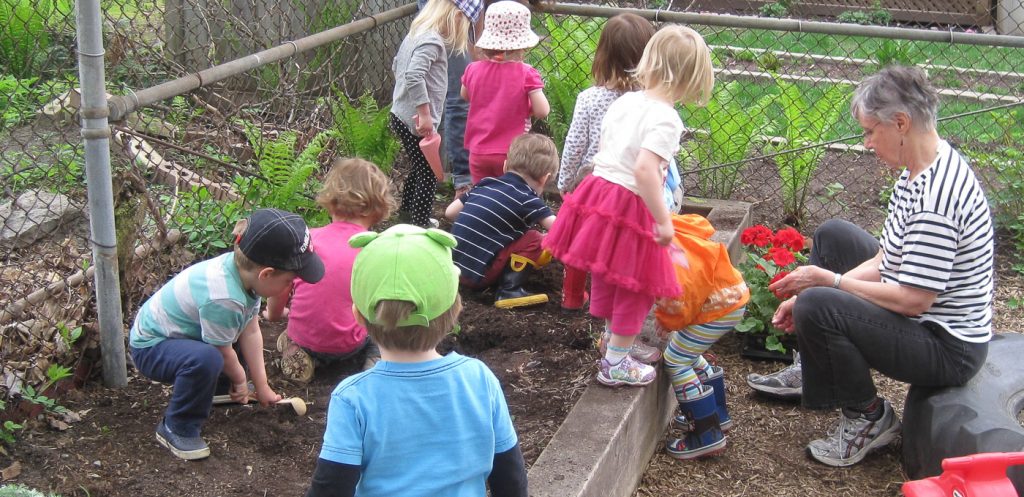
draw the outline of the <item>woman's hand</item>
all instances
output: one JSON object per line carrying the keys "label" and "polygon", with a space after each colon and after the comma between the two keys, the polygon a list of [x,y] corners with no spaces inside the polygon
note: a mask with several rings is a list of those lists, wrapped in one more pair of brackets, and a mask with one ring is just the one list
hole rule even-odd
{"label": "woman's hand", "polygon": [[796,331],[793,319],[792,312],[797,297],[793,297],[780,303],[773,316],[772,321],[773,326],[788,333],[792,333]]}
{"label": "woman's hand", "polygon": [[808,288],[819,286],[831,286],[835,273],[813,265],[805,265],[797,268],[781,279],[770,285],[768,289],[777,295],[786,296],[797,295]]}
{"label": "woman's hand", "polygon": [[671,242],[675,233],[671,219],[661,223],[656,223],[655,240],[660,246],[668,246]]}

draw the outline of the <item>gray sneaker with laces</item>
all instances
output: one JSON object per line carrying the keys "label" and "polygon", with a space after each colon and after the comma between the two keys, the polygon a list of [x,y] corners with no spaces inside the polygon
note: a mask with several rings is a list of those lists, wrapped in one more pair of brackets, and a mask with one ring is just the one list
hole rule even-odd
{"label": "gray sneaker with laces", "polygon": [[764,375],[753,373],[748,375],[746,379],[747,384],[754,390],[771,397],[791,399],[799,398],[802,394],[802,370],[800,357],[798,352],[794,352],[794,360],[792,364],[774,373]]}
{"label": "gray sneaker with laces", "polygon": [[808,456],[824,464],[836,467],[846,467],[860,462],[871,451],[884,447],[894,441],[901,429],[901,423],[888,401],[883,401],[883,415],[876,421],[872,421],[862,414],[854,418],[848,417],[846,413],[841,412],[838,424],[829,431],[826,438],[812,441],[807,447]]}

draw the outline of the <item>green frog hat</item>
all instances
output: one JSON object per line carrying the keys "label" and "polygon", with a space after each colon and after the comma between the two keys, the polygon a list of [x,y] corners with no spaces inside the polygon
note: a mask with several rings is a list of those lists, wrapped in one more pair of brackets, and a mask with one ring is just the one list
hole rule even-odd
{"label": "green frog hat", "polygon": [[412,302],[417,309],[397,326],[427,326],[429,322],[449,310],[456,300],[460,271],[452,262],[452,249],[457,243],[453,235],[438,229],[427,229],[400,223],[380,233],[364,232],[353,235],[348,242],[350,246],[361,249],[354,262],[351,280],[351,294],[355,306],[368,322],[374,323],[378,303],[383,300],[396,300]]}

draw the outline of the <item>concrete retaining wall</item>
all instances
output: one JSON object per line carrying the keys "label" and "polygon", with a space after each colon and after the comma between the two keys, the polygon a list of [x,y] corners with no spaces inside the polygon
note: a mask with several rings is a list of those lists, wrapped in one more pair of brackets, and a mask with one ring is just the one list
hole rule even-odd
{"label": "concrete retaining wall", "polygon": [[[627,497],[633,494],[662,437],[676,405],[667,376],[659,373],[657,382],[645,388],[628,388],[612,389],[591,383],[529,471],[530,496],[537,497]],[[743,202],[686,199],[683,213],[696,213],[706,216],[717,230],[712,239],[727,244],[733,261],[738,261],[742,253],[739,235],[750,223],[750,204]],[[648,319],[643,332],[648,342],[656,342],[652,319]]]}

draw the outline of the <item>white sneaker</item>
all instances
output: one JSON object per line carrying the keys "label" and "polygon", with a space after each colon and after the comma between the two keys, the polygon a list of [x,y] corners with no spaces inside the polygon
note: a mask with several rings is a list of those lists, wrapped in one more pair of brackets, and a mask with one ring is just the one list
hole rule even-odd
{"label": "white sneaker", "polygon": [[901,424],[888,401],[883,401],[881,417],[874,422],[862,414],[852,419],[841,411],[838,424],[828,432],[826,438],[812,441],[806,448],[810,457],[826,465],[837,467],[845,467],[858,463],[871,451],[884,447],[895,440],[901,429]]}

